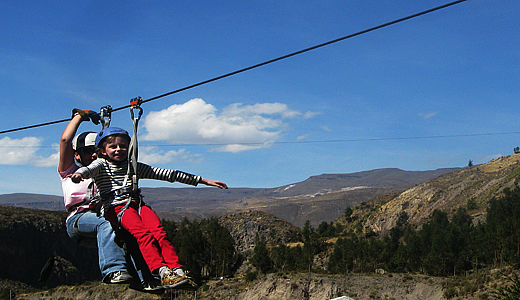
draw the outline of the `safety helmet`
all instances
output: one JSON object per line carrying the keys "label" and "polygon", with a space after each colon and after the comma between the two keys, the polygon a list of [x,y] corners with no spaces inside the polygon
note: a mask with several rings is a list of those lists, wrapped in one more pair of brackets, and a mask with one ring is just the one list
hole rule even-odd
{"label": "safety helmet", "polygon": [[130,137],[127,131],[121,128],[115,127],[110,127],[105,129],[104,129],[98,133],[95,139],[95,147],[99,147],[103,140],[107,137],[113,135],[123,135],[127,136],[130,141]]}
{"label": "safety helmet", "polygon": [[72,147],[74,151],[77,151],[82,148],[91,146],[95,146],[96,144],[95,142],[97,137],[97,133],[93,132],[84,132],[80,134],[75,136],[72,142]]}

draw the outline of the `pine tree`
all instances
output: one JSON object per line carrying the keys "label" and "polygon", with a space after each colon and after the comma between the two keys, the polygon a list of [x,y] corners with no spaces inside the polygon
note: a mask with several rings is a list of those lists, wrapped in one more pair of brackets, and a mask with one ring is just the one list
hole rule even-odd
{"label": "pine tree", "polygon": [[219,277],[227,275],[231,275],[233,263],[235,259],[234,241],[229,231],[224,227],[219,224],[217,218],[212,218],[208,220],[201,221],[204,232],[206,232],[208,246],[206,249],[207,257],[209,258],[208,265],[210,275]]}
{"label": "pine tree", "polygon": [[273,263],[269,255],[267,248],[265,239],[257,236],[253,255],[251,259],[252,265],[256,267],[259,271],[265,274],[272,270]]}

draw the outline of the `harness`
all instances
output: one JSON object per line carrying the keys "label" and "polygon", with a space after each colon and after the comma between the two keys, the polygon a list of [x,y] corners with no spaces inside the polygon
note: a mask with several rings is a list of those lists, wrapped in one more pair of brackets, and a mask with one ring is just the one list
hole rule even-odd
{"label": "harness", "polygon": [[[124,205],[121,211],[117,216],[118,225],[121,225],[121,219],[125,211],[133,201],[138,203],[138,213],[140,213],[140,209],[144,203],[138,184],[138,177],[137,173],[138,169],[138,149],[137,132],[138,124],[143,113],[141,106],[143,101],[141,97],[135,97],[130,102],[130,110],[133,126],[133,134],[129,143],[128,160],[128,165],[126,174],[121,188],[108,193],[100,194],[94,190],[94,182],[89,184],[85,198],[82,202],[76,204],[68,208],[68,211],[71,212],[83,205],[90,204],[97,207],[95,211],[104,216],[107,208],[111,206],[114,199],[120,199],[119,203],[123,201]],[[104,129],[110,127],[112,107],[108,105],[100,108],[100,120]],[[79,236],[81,236],[78,226],[78,222],[81,216],[75,220],[73,226],[74,232]],[[128,185],[129,179],[131,182],[131,186]]]}
{"label": "harness", "polygon": [[[121,223],[121,219],[124,213],[133,201],[138,203],[138,213],[140,213],[140,209],[143,204],[143,197],[140,192],[140,189],[138,185],[138,174],[137,176],[138,166],[137,162],[138,158],[138,149],[137,130],[139,121],[143,113],[141,106],[143,100],[140,96],[135,98],[130,101],[130,110],[133,126],[133,134],[130,141],[128,155],[128,164],[127,173],[123,182],[123,187],[112,192],[101,195],[102,200],[106,202],[105,203],[102,208],[102,213],[104,213],[105,205],[110,205],[110,200],[117,198],[126,198],[126,202],[122,209],[117,215],[117,219],[119,226]],[[131,186],[128,186],[129,179],[131,182]],[[133,112],[137,110],[137,114]]]}

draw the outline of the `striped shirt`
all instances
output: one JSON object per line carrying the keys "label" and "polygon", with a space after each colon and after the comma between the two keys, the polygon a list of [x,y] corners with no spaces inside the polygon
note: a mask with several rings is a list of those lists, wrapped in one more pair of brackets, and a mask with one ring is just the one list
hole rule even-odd
{"label": "striped shirt", "polygon": [[[125,184],[128,170],[128,160],[115,165],[104,158],[98,158],[88,166],[79,168],[76,172],[81,174],[83,179],[92,178],[94,181],[102,197],[121,189],[131,191],[132,183],[132,176],[129,176]],[[177,182],[190,185],[197,186],[202,177],[190,174],[181,171],[157,168],[141,163],[137,163],[137,175],[139,179],[152,179],[173,182]],[[112,205],[117,205],[128,198],[123,196],[114,198]]]}

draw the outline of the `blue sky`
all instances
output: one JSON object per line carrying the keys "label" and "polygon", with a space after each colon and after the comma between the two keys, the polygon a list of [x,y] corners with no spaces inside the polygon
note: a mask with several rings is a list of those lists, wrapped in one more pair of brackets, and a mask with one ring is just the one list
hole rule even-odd
{"label": "blue sky", "polygon": [[[470,160],[479,165],[501,156],[513,154],[513,148],[520,145],[519,115],[520,75],[520,5],[514,0],[469,0],[457,5],[236,75],[143,104],[144,114],[139,126],[140,160],[160,167],[178,169],[225,182],[231,187],[276,187],[305,180],[310,176],[328,173],[349,173],[381,168],[397,168],[414,171],[466,166]],[[102,106],[123,107],[136,95],[147,99],[252,65],[445,4],[451,1],[380,0],[348,1],[7,1],[0,2],[0,94],[2,99],[0,131],[69,118],[73,108],[99,110]],[[60,184],[56,170],[58,141],[66,122],[0,135],[0,194],[23,192],[60,195]],[[130,112],[126,109],[112,113],[112,125],[131,130]],[[141,186],[177,186],[181,185],[141,180]],[[101,127],[86,123],[79,129],[98,131]]]}

